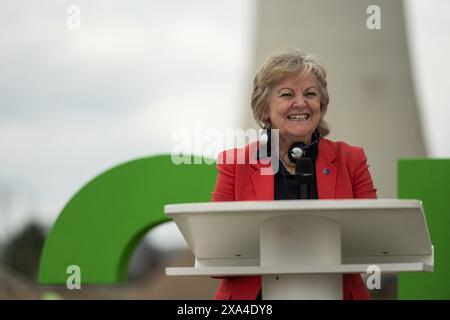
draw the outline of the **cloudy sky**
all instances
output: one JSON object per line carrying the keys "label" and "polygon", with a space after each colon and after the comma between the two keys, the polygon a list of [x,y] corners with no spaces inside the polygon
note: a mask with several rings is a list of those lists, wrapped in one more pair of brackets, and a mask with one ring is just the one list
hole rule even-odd
{"label": "cloudy sky", "polygon": [[[210,1],[206,0],[128,1],[45,1],[1,0],[0,5],[0,237],[12,232],[29,219],[37,219],[47,224],[52,223],[69,198],[90,179],[114,165],[139,157],[169,152],[173,146],[171,134],[175,128],[191,129],[200,117],[204,127],[222,129],[239,127],[249,93],[248,75],[252,64],[256,0]],[[430,156],[450,157],[449,131],[450,107],[446,94],[450,89],[447,76],[450,72],[450,53],[449,28],[450,2],[445,0],[406,0],[409,33],[417,92]],[[81,30],[70,30],[67,26],[69,5],[77,5],[81,11]]]}
{"label": "cloudy sky", "polygon": [[[250,55],[251,35],[254,17],[253,1],[209,1],[205,0],[183,1],[45,1],[27,1],[1,0],[0,5],[0,209],[0,233],[21,225],[24,218],[36,217],[50,224],[74,192],[93,177],[114,165],[139,157],[169,152],[173,146],[171,135],[174,128],[191,128],[200,115],[203,122],[217,128],[229,128],[238,126],[235,120],[243,106]],[[67,19],[73,15],[65,11],[73,3],[81,9],[81,30],[72,30],[67,27]]]}

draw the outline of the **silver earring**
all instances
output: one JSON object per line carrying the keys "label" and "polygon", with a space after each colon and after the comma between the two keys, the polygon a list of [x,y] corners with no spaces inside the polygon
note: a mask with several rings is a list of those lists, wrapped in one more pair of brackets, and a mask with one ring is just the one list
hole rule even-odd
{"label": "silver earring", "polygon": [[270,138],[270,133],[271,127],[270,123],[266,122],[264,122],[263,127],[263,131],[261,135],[260,140],[261,144],[266,145],[267,145],[268,141]]}

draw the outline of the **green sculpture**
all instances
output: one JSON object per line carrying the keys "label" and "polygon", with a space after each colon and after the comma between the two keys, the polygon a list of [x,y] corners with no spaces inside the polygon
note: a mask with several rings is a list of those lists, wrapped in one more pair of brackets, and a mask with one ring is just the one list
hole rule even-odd
{"label": "green sculpture", "polygon": [[101,174],[81,188],[65,206],[51,230],[45,244],[40,263],[39,280],[40,284],[65,284],[71,275],[68,269],[71,265],[79,267],[82,284],[114,284],[126,282],[128,264],[135,248],[149,230],[158,225],[169,220],[164,214],[164,205],[174,203],[209,202],[216,178],[216,166],[205,164],[205,160],[193,162],[202,164],[173,164],[170,154],[134,160],[115,167]]}
{"label": "green sculpture", "polygon": [[450,194],[450,159],[405,159],[398,162],[398,194],[399,198],[408,199],[418,199],[422,200],[425,212],[427,224],[434,249],[435,264],[433,273],[400,273],[398,283],[398,295],[399,299],[450,299],[450,238],[449,234],[450,226],[450,203],[448,198]]}

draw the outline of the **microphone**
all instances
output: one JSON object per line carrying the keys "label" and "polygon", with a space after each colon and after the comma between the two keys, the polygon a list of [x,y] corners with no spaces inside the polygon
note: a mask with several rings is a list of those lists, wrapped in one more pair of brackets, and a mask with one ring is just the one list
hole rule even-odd
{"label": "microphone", "polygon": [[296,159],[297,160],[304,157],[310,157],[311,147],[318,143],[319,143],[319,137],[309,144],[306,144],[300,141],[294,143],[289,147],[288,152],[287,154],[289,159],[292,163],[296,163]]}
{"label": "microphone", "polygon": [[298,186],[298,199],[312,199],[312,183],[314,176],[314,172],[312,160],[309,158],[300,158],[296,160],[295,176]]}
{"label": "microphone", "polygon": [[[288,156],[290,159],[292,158],[296,160],[302,158],[305,154],[306,153],[301,147],[294,145],[294,146],[290,148]],[[295,160],[294,162],[296,162]]]}

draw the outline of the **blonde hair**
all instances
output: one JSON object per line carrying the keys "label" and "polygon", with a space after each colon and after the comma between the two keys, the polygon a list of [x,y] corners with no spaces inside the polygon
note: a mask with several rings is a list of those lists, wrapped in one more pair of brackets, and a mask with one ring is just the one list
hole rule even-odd
{"label": "blonde hair", "polygon": [[325,136],[329,134],[330,128],[328,124],[324,119],[327,109],[329,101],[329,96],[327,88],[326,73],[324,65],[314,57],[306,54],[302,51],[294,47],[283,47],[271,54],[261,66],[255,75],[251,100],[251,106],[255,121],[262,127],[267,127],[270,125],[264,121],[264,113],[268,112],[269,104],[269,99],[272,88],[288,75],[298,74],[299,79],[310,72],[314,75],[319,88],[320,104],[320,120],[317,128],[321,136]]}

